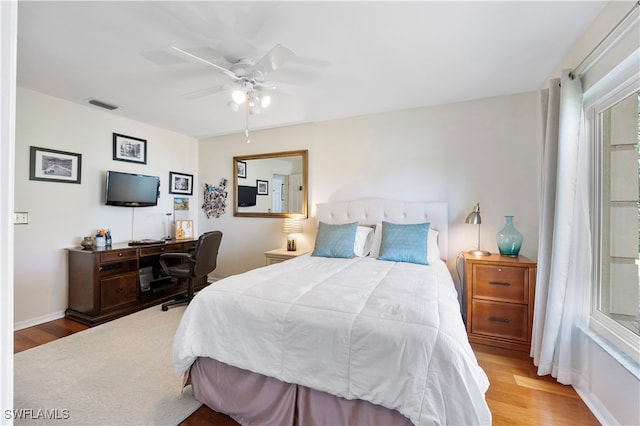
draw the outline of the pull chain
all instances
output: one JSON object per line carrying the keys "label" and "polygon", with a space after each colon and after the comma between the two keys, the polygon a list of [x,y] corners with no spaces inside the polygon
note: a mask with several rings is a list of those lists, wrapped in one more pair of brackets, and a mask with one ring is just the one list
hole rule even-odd
{"label": "pull chain", "polygon": [[249,138],[249,123],[248,125],[249,117],[249,109],[248,102],[246,103],[245,122],[245,134],[247,142],[247,144],[250,144],[251,142]]}

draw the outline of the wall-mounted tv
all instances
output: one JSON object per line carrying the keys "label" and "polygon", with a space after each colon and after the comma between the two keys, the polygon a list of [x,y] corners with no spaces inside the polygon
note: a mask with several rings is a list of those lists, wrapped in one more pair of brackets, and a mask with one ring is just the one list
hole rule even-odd
{"label": "wall-mounted tv", "polygon": [[105,205],[132,207],[141,207],[156,206],[158,201],[160,182],[160,178],[156,176],[151,176],[113,171],[107,171],[106,175],[105,194]]}
{"label": "wall-mounted tv", "polygon": [[238,206],[241,207],[256,206],[257,187],[253,186],[240,186],[239,184],[238,189],[238,199],[237,197]]}

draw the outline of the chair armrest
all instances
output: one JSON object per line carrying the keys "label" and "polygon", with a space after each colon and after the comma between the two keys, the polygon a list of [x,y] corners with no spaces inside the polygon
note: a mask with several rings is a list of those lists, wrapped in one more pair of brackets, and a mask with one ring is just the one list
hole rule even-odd
{"label": "chair armrest", "polygon": [[192,261],[193,261],[191,258],[191,254],[187,253],[164,253],[159,256],[159,262],[161,267],[163,271],[166,275],[171,275],[166,263],[165,264],[165,259],[173,258],[176,259],[186,259]]}

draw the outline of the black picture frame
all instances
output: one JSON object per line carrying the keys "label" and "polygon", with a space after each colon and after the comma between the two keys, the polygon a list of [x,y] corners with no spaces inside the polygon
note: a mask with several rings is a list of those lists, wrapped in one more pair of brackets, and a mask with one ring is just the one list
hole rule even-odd
{"label": "black picture frame", "polygon": [[193,175],[184,173],[169,171],[169,193],[172,194],[193,195]]}
{"label": "black picture frame", "polygon": [[257,194],[258,195],[268,195],[268,190],[269,182],[265,180],[256,180]]}
{"label": "black picture frame", "polygon": [[36,181],[44,181],[81,184],[81,176],[82,154],[63,151],[39,147],[30,146],[30,156],[29,179]]}
{"label": "black picture frame", "polygon": [[113,133],[113,160],[129,162],[141,164],[147,164],[147,142],[146,140],[117,133]]}
{"label": "black picture frame", "polygon": [[245,161],[237,161],[237,177],[240,178],[246,178],[247,174],[247,166]]}

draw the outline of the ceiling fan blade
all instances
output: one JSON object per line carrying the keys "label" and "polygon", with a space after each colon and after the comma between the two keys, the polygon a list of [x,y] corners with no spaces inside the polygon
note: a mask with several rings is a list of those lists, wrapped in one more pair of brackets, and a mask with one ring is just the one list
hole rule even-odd
{"label": "ceiling fan blade", "polygon": [[223,73],[233,80],[236,81],[241,80],[241,78],[231,71],[223,67],[192,54],[184,50],[174,46],[170,48],[184,57],[203,63],[212,67]]}
{"label": "ceiling fan blade", "polygon": [[261,72],[265,75],[273,71],[290,59],[296,56],[295,52],[288,48],[280,44],[278,44],[273,48],[262,58],[254,65],[253,69]]}
{"label": "ceiling fan blade", "polygon": [[255,88],[263,89],[268,90],[276,90],[279,85],[279,84],[273,81],[263,81],[259,82],[257,81],[253,83],[253,84]]}
{"label": "ceiling fan blade", "polygon": [[205,88],[193,91],[182,95],[183,98],[187,100],[193,100],[207,96],[227,90],[233,86],[229,85],[219,85],[214,87]]}

